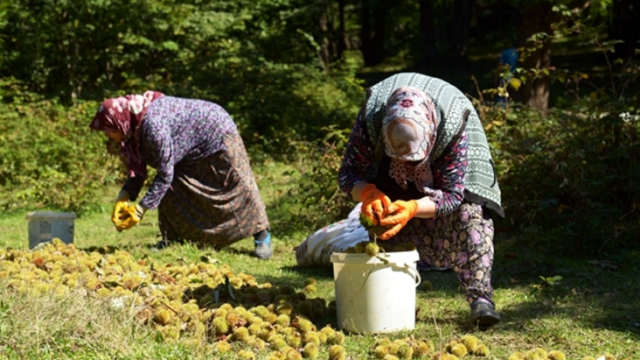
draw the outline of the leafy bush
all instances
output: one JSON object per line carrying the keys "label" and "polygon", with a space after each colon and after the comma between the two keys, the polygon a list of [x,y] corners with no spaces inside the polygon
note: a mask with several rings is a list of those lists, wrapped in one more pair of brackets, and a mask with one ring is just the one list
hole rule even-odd
{"label": "leafy bush", "polygon": [[[209,84],[223,85],[229,73],[233,79],[242,79],[234,75],[236,71],[245,71],[247,64],[257,69],[270,67],[270,63],[309,64],[316,56],[316,51],[305,36],[294,31],[318,33],[317,26],[310,19],[318,16],[318,5],[292,0],[222,0],[205,2],[189,0],[171,0],[159,2],[150,0],[82,0],[37,1],[15,0],[0,8],[0,38],[3,54],[0,64],[0,77],[13,76],[27,84],[30,90],[56,97],[68,105],[75,98],[101,99],[114,93],[140,91],[150,88],[157,90],[192,89],[193,78],[198,76]],[[245,78],[247,86],[265,78]],[[300,71],[293,66],[290,70],[294,72]]]}
{"label": "leafy bush", "polygon": [[476,102],[492,146],[499,174],[507,220],[500,226],[514,230],[519,244],[556,255],[593,256],[602,252],[637,247],[636,235],[640,218],[637,207],[640,196],[640,168],[637,164],[640,157],[640,98],[637,94],[640,75],[640,63],[637,58],[621,59],[611,62],[609,57],[617,40],[604,40],[603,25],[592,23],[593,18],[566,11],[559,7],[564,19],[554,25],[554,34],[567,36],[600,53],[607,64],[606,72],[598,77],[570,69],[517,69],[515,81],[529,82],[541,78],[564,86],[564,95],[558,97],[558,108],[553,109],[544,117],[531,110],[517,105],[511,108],[493,107]]}
{"label": "leafy bush", "polygon": [[240,66],[226,67],[214,72],[200,72],[194,79],[191,95],[218,102],[228,110],[236,122],[244,139],[248,146],[261,145],[265,151],[277,157],[281,155],[287,156],[292,154],[290,143],[297,141],[314,141],[325,135],[320,129],[326,126],[334,125],[344,128],[351,126],[364,99],[364,91],[352,70],[338,71],[332,74],[326,74],[319,68],[312,65],[298,64],[294,65],[265,62],[260,64],[253,63],[251,59],[245,59]]}
{"label": "leafy bush", "polygon": [[28,208],[34,210],[43,209],[75,211],[80,213],[97,207],[95,199],[96,191],[105,185],[113,183],[119,176],[117,158],[108,156],[104,148],[105,143],[99,134],[91,132],[88,125],[97,108],[97,103],[89,101],[79,102],[71,107],[64,107],[55,101],[42,99],[39,95],[24,91],[18,83],[12,80],[3,80],[0,84],[0,95],[5,102],[0,102],[0,175],[0,187],[4,196],[0,198],[0,208],[6,211]]}
{"label": "leafy bush", "polygon": [[302,156],[305,165],[301,178],[306,179],[290,191],[290,196],[299,207],[299,212],[293,215],[296,220],[291,222],[298,230],[303,228],[309,231],[314,231],[321,227],[345,218],[355,205],[352,199],[338,188],[337,176],[351,129],[341,129],[336,126],[330,126],[322,129],[326,133],[323,138],[315,142],[299,143],[299,152]]}
{"label": "leafy bush", "polygon": [[564,109],[556,109],[545,118],[525,108],[483,108],[484,122],[496,159],[507,219],[504,226],[520,233],[519,243],[541,250],[568,255],[590,256],[615,248],[630,248],[635,246],[640,217],[637,208],[640,197],[640,151],[640,99],[636,96],[623,97],[609,89],[598,88]]}

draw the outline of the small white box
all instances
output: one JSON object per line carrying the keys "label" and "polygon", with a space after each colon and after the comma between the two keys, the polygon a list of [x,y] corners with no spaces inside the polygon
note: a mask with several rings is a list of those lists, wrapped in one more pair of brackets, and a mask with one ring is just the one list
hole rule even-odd
{"label": "small white box", "polygon": [[75,213],[40,212],[39,212],[29,212],[26,217],[29,222],[28,226],[29,242],[29,248],[32,249],[42,243],[50,242],[55,237],[60,238],[64,243],[69,244],[73,243],[74,229],[74,224],[76,217]]}

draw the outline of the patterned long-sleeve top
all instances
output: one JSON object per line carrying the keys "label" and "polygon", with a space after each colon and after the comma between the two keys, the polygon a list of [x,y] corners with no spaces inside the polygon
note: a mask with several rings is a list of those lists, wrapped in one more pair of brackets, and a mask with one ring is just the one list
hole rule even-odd
{"label": "patterned long-sleeve top", "polygon": [[[464,199],[464,176],[468,164],[467,155],[467,134],[464,130],[460,137],[450,144],[449,149],[438,158],[432,165],[434,190],[441,190],[442,196],[431,198],[435,201],[436,216],[449,214],[458,208]],[[349,138],[341,167],[339,171],[338,179],[341,190],[349,194],[355,185],[360,181],[375,182],[376,179],[367,178],[375,158],[375,149],[369,138],[364,118],[361,112],[356,121]],[[378,177],[386,176],[389,170],[389,161],[381,161],[378,165]],[[413,192],[414,197],[417,193],[414,185]]]}
{"label": "patterned long-sleeve top", "polygon": [[[224,134],[237,133],[237,127],[228,113],[218,104],[201,100],[165,96],[152,102],[147,111],[141,128],[140,145],[140,154],[145,164],[158,170],[148,190],[140,202],[141,206],[150,209],[156,209],[170,187],[173,180],[175,166],[180,163],[187,164],[191,161],[209,156],[219,151],[226,150],[223,141]],[[142,174],[136,174],[128,179],[123,188],[134,201],[137,197],[147,176],[146,171]]]}

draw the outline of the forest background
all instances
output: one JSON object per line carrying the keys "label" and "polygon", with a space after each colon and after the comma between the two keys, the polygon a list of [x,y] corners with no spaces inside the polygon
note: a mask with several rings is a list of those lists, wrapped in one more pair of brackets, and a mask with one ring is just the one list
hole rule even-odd
{"label": "forest background", "polygon": [[[111,201],[125,176],[119,160],[106,154],[104,137],[87,128],[100,102],[106,98],[153,89],[177,96],[213,100],[227,109],[239,126],[263,192],[268,193],[268,212],[276,240],[276,261],[261,266],[235,252],[217,254],[223,261],[236,262],[239,270],[268,272],[274,283],[295,282],[300,276],[283,272],[279,264],[291,262],[290,248],[316,229],[344,217],[354,204],[338,190],[336,176],[350,129],[365,98],[364,88],[398,71],[416,71],[445,80],[460,88],[474,103],[483,123],[497,168],[506,218],[496,218],[496,276],[506,313],[504,327],[493,341],[502,354],[514,346],[529,347],[542,343],[565,346],[575,353],[591,353],[588,345],[635,357],[640,323],[637,271],[640,246],[637,235],[640,228],[640,115],[639,76],[640,4],[632,0],[244,0],[0,0],[0,222],[4,230],[0,244],[18,244],[24,241],[24,212],[38,210],[75,211],[80,223],[109,216]],[[31,299],[0,301],[0,346],[4,349],[21,343],[40,356],[45,345],[64,347],[69,336],[15,337],[5,329],[28,329]],[[468,309],[458,309],[445,297],[438,303],[427,294],[429,307],[436,305],[446,337],[470,329],[456,323]],[[517,41],[521,56],[515,76],[502,88],[495,80],[506,75],[497,69],[499,53]],[[525,288],[518,299],[542,299],[535,305],[510,307],[509,288]],[[96,224],[91,245],[123,241]],[[123,234],[133,244],[143,232],[147,241],[153,241],[156,230],[148,226]],[[589,326],[575,328],[556,317],[540,320],[549,313],[578,321],[588,313]],[[196,260],[202,252],[189,247],[162,255],[173,262],[177,253],[187,252]],[[438,282],[433,283],[456,295],[455,279]],[[16,322],[8,313],[23,305],[25,319]],[[505,107],[494,103],[496,94],[511,94]],[[327,298],[333,294],[330,276],[322,282]],[[109,355],[113,340],[109,337],[99,350]],[[73,332],[85,335],[83,317]],[[77,351],[75,343],[67,350],[71,359]],[[57,314],[52,326],[67,315]],[[94,342],[87,341],[89,352],[96,348]],[[426,328],[431,318],[419,322]],[[359,351],[367,355],[366,344]]]}

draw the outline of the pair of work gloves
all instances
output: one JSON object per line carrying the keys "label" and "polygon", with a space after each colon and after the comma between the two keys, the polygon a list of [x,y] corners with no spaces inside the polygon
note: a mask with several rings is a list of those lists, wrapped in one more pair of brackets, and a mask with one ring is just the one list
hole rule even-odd
{"label": "pair of work gloves", "polygon": [[387,230],[378,237],[382,240],[387,240],[394,236],[417,214],[418,208],[418,204],[416,200],[411,200],[407,201],[399,200],[393,202],[373,184],[367,184],[363,189],[361,195],[362,204],[361,213],[373,221],[374,226],[380,226],[387,227]]}
{"label": "pair of work gloves", "polygon": [[112,214],[112,221],[116,228],[120,232],[126,229],[130,229],[141,221],[146,211],[144,207],[139,204],[129,204],[130,196],[126,191],[122,190],[119,194]]}

